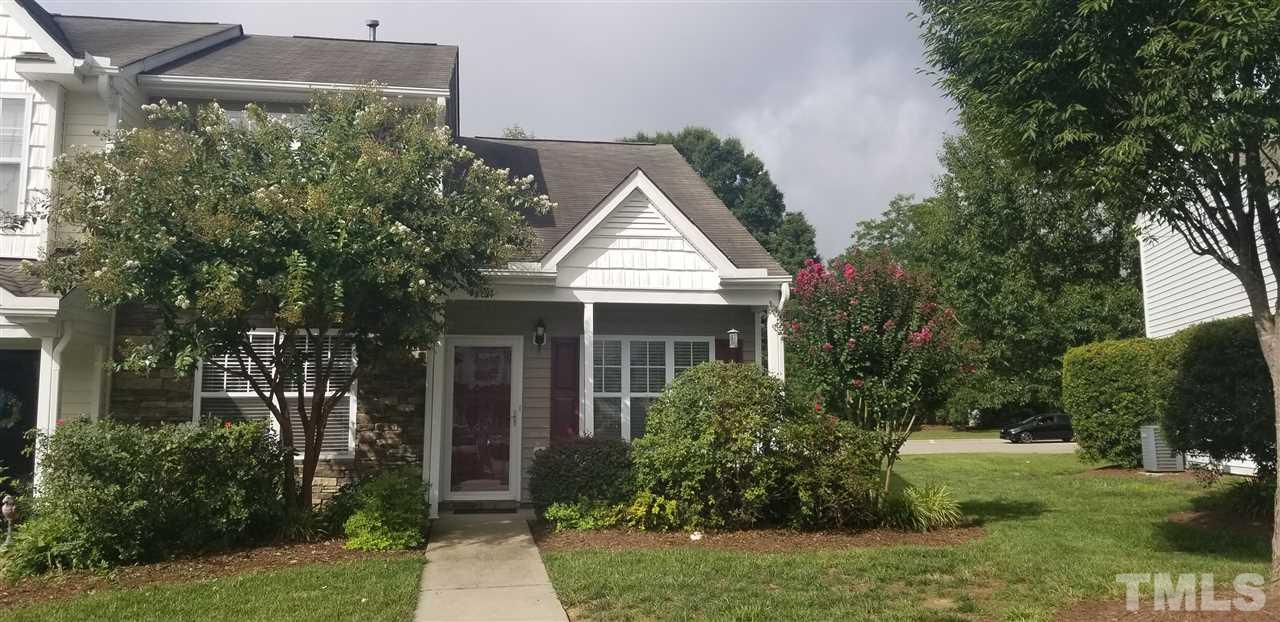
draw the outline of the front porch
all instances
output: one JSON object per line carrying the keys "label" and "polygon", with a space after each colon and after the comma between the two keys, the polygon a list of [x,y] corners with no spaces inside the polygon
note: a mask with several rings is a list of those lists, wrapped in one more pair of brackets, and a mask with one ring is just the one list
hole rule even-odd
{"label": "front porch", "polygon": [[782,289],[771,288],[768,297],[761,292],[754,304],[709,304],[701,297],[682,304],[682,292],[670,292],[669,302],[582,302],[492,299],[451,301],[446,314],[448,333],[427,358],[423,477],[431,483],[429,502],[435,516],[441,503],[505,501],[528,504],[528,474],[535,452],[558,441],[577,436],[631,440],[643,434],[648,406],[677,375],[700,362],[719,360],[761,364],[781,378],[784,367],[781,340],[775,328]]}

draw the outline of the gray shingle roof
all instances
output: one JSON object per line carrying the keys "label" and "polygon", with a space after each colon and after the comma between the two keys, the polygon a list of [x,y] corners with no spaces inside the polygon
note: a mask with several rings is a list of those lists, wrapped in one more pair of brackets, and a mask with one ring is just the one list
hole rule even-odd
{"label": "gray shingle roof", "polygon": [[246,35],[147,72],[155,75],[188,76],[348,84],[361,85],[374,80],[385,85],[422,88],[449,89],[458,56],[458,48],[454,46],[417,43],[255,35]]}
{"label": "gray shingle roof", "polygon": [[30,297],[34,296],[51,297],[57,295],[44,289],[40,279],[28,273],[22,265],[25,260],[0,258],[0,287],[19,297]]}
{"label": "gray shingle roof", "polygon": [[156,54],[229,29],[239,29],[239,25],[202,22],[172,22],[81,16],[55,15],[51,17],[64,36],[72,54],[79,56],[86,53],[110,58],[113,65],[124,66]]}
{"label": "gray shingle roof", "polygon": [[558,205],[551,215],[530,219],[538,238],[535,254],[542,257],[637,167],[641,169],[670,199],[739,269],[765,268],[771,276],[787,274],[720,200],[673,146],[651,144],[481,138],[460,138],[459,141],[491,165],[510,169],[514,176],[534,175],[539,187]]}

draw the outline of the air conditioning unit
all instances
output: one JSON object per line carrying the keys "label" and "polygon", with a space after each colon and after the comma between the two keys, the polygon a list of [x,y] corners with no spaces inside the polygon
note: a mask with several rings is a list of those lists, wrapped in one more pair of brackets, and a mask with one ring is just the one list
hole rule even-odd
{"label": "air conditioning unit", "polygon": [[1170,448],[1159,427],[1155,425],[1149,425],[1140,427],[1144,470],[1148,472],[1180,472],[1185,470],[1184,456]]}

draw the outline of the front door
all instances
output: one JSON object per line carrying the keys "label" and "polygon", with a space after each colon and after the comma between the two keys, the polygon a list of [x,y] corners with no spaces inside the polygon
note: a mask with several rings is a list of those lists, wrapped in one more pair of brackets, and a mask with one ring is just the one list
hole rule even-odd
{"label": "front door", "polygon": [[457,500],[518,500],[520,491],[520,429],[522,354],[521,337],[449,337],[447,357],[446,445],[448,452],[443,482],[448,482],[442,497]]}

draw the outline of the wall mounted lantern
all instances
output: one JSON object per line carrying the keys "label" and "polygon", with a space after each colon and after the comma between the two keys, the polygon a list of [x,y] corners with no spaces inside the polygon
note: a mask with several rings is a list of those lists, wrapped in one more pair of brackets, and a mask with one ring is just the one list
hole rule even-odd
{"label": "wall mounted lantern", "polygon": [[533,342],[540,351],[542,347],[546,342],[546,327],[545,322],[540,318],[535,326]]}
{"label": "wall mounted lantern", "polygon": [[731,349],[739,349],[739,331],[736,329],[731,329],[727,331],[728,335],[729,347]]}

